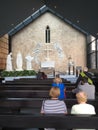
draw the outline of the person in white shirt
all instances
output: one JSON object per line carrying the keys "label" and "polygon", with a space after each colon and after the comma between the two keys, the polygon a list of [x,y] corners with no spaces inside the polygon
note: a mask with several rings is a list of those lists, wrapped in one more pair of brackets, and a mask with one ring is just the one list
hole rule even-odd
{"label": "person in white shirt", "polygon": [[[87,102],[87,94],[85,92],[81,91],[77,93],[76,96],[78,103],[78,104],[72,106],[71,110],[71,114],[76,114],[74,115],[79,114],[77,115],[81,114],[94,115],[96,114],[94,106],[85,102]],[[84,129],[75,129],[78,130],[86,130]],[[89,130],[89,129],[85,129],[88,130]],[[94,130],[93,128],[92,130]],[[90,130],[91,130],[92,129],[90,129]]]}

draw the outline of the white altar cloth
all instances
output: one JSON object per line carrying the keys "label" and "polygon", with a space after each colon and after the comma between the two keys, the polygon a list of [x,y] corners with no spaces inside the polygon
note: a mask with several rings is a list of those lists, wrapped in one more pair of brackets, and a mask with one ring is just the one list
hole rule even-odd
{"label": "white altar cloth", "polygon": [[41,68],[55,68],[55,62],[53,61],[45,61],[41,62]]}

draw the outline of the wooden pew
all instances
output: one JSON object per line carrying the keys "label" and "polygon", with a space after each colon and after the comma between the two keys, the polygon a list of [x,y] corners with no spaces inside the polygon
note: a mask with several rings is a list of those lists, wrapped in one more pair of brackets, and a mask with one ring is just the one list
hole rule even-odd
{"label": "wooden pew", "polygon": [[[33,78],[31,79],[25,78],[27,79],[15,79],[12,81],[7,81],[4,83],[9,84],[50,84],[50,86],[53,82],[53,79],[43,79],[45,80],[41,79],[37,79]],[[64,79],[63,78],[63,83],[66,84],[70,84],[71,82]]]}
{"label": "wooden pew", "polygon": [[[36,84],[38,83],[34,84],[25,83],[21,84],[23,83],[17,83],[12,82],[8,83],[4,83],[0,85],[0,97],[11,98],[26,98],[24,97],[29,98],[42,98],[49,97],[48,94],[49,96],[49,91],[52,86],[49,84]],[[75,85],[73,84],[68,83],[66,86],[66,94],[67,98],[72,98],[73,96],[72,92],[71,90],[75,88]]]}
{"label": "wooden pew", "polygon": [[[25,109],[32,109],[32,114],[34,109],[35,111],[35,109],[39,111],[39,113],[41,108],[42,102],[42,101],[48,99],[46,98],[18,98],[20,99],[16,98],[8,98],[4,99],[5,98],[1,99],[0,100],[0,111],[3,110],[7,112],[14,112],[11,110],[16,110],[16,113],[18,109],[19,111],[17,112],[20,112],[20,110]],[[64,103],[65,101],[69,114],[70,112],[71,107],[75,104],[77,104],[77,100],[75,99],[66,99],[65,98]],[[94,105],[96,112],[97,114],[98,112],[98,100],[88,100],[87,104],[88,103]]]}
{"label": "wooden pew", "polygon": [[20,84],[16,85],[18,84],[9,85],[11,84],[4,84],[0,85],[0,90],[50,90],[51,86],[49,85],[44,85],[46,84],[42,85],[39,85],[35,84],[37,85],[27,84],[23,84],[25,85]]}
{"label": "wooden pew", "polygon": [[[34,82],[16,82],[8,81],[2,84],[9,85],[50,85],[51,87],[52,83],[48,82],[40,82],[42,81],[38,82],[40,81],[36,82],[38,81]],[[75,83],[68,83],[70,82],[66,83],[68,82],[64,83],[65,86],[75,86]]]}
{"label": "wooden pew", "polygon": [[[48,98],[49,96],[49,90],[51,89],[47,90],[48,89],[44,90],[44,88],[41,90],[38,89],[38,91],[36,88],[32,90],[32,89],[27,90],[27,87],[26,89],[20,90],[21,89],[17,90],[19,89],[7,90],[0,90],[0,97],[3,98]],[[73,97],[73,93],[70,91],[66,91],[66,98],[72,98]]]}
{"label": "wooden pew", "polygon": [[47,90],[0,90],[0,97],[3,98],[45,98],[49,97],[49,91]]}
{"label": "wooden pew", "polygon": [[[29,84],[4,84],[0,85],[0,90],[51,90],[49,89],[53,86],[48,84],[46,85],[47,84],[42,85],[36,84],[35,85]],[[76,87],[72,84],[73,85],[68,86],[70,85],[66,85],[66,90],[68,90],[69,91],[70,90],[71,92],[71,90],[75,88]]]}
{"label": "wooden pew", "polygon": [[[0,98],[48,98],[49,96],[49,90],[0,90]],[[73,93],[70,91],[66,91],[66,98],[73,98]]]}
{"label": "wooden pew", "polygon": [[13,129],[16,128],[62,128],[71,129],[75,128],[88,129],[98,129],[98,115],[93,116],[83,115],[85,116],[81,115],[77,115],[79,116],[74,115],[70,115],[54,114],[49,115],[33,114],[0,114],[0,127],[4,127]]}
{"label": "wooden pew", "polygon": [[[98,128],[98,116],[93,116],[81,115],[83,116],[63,115],[60,114],[56,115],[43,115],[39,114],[42,103],[43,100],[47,98],[35,98],[37,94],[37,92],[39,92],[36,88],[40,89],[42,86],[40,88],[40,85],[36,87],[34,87],[30,82],[29,86],[26,83],[26,87],[24,82],[23,86],[21,83],[15,83],[11,84],[9,83],[5,83],[7,84],[2,84],[6,86],[1,86],[0,84],[0,96],[2,96],[2,98],[0,98],[0,127],[6,127],[14,129],[15,128],[46,128],[64,128],[68,129],[77,128]],[[64,100],[69,110],[72,106],[73,105],[77,103],[76,99],[66,99]],[[98,100],[88,100],[88,104],[89,103],[95,106],[96,110],[96,113],[98,113]],[[21,113],[21,110],[24,109],[30,109],[28,108],[32,109],[32,113],[28,114],[29,113]],[[44,86],[42,91],[40,92],[45,92],[47,93],[46,97],[48,94],[48,89],[45,91],[43,91],[45,86]],[[38,111],[37,113],[33,112],[36,108]],[[27,89],[22,89],[22,87],[25,88]],[[29,87],[29,91],[27,88],[26,88],[27,87]],[[33,87],[35,88],[35,91],[34,89],[32,90]],[[1,111],[4,110],[4,112]],[[20,88],[21,86],[21,90]]]}

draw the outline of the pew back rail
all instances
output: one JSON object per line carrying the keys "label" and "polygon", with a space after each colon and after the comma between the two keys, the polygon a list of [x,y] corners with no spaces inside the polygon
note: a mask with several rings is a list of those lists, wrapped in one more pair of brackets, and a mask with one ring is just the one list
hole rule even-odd
{"label": "pew back rail", "polygon": [[98,116],[93,116],[95,115],[90,116],[86,115],[78,115],[80,116],[72,115],[62,115],[60,114],[56,115],[58,114],[52,115],[53,114],[49,115],[45,115],[37,114],[39,115],[29,114],[9,114],[3,115],[5,114],[0,114],[0,127],[15,128],[63,128],[70,129],[75,128],[88,129],[86,128],[91,129],[98,129]]}

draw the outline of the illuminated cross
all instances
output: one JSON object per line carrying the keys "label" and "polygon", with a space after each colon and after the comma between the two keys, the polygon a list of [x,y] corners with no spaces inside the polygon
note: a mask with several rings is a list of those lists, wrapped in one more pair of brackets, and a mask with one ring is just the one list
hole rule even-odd
{"label": "illuminated cross", "polygon": [[49,52],[53,50],[50,43],[45,43],[45,47],[44,51],[46,51],[46,58],[45,58],[48,62],[50,60],[49,56]]}

